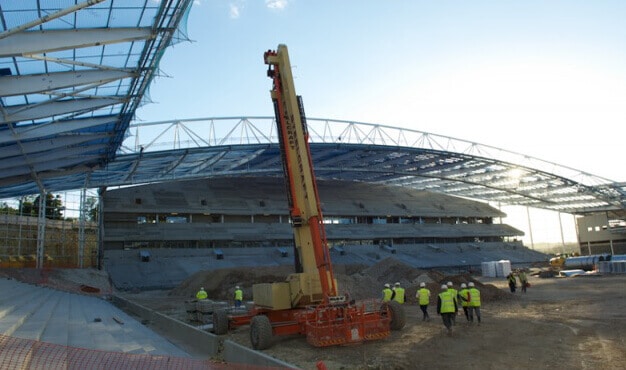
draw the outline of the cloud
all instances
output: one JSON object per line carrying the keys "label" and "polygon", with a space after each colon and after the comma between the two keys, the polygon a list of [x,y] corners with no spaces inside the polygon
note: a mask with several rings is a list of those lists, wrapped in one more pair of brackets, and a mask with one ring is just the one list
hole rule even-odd
{"label": "cloud", "polygon": [[230,18],[235,19],[239,18],[240,14],[240,6],[231,3],[229,6],[229,12]]}
{"label": "cloud", "polygon": [[274,9],[281,10],[286,8],[288,4],[288,0],[265,0],[266,6],[271,9]]}

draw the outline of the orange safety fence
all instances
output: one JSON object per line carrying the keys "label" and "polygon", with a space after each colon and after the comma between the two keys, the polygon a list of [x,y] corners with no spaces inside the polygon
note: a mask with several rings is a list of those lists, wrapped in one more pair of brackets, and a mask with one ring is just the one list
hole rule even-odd
{"label": "orange safety fence", "polygon": [[129,369],[144,370],[175,370],[214,369],[218,370],[225,369],[277,369],[272,367],[263,367],[246,364],[225,363],[209,359],[201,359],[178,357],[164,355],[134,354],[104,351],[72,347],[33,340],[0,335],[0,369],[43,370],[125,370]]}

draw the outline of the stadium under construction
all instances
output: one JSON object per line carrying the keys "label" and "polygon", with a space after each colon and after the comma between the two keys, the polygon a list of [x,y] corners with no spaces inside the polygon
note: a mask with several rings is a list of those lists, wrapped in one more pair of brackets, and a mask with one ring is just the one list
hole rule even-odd
{"label": "stadium under construction", "polygon": [[[18,6],[0,5],[0,95],[3,112],[0,130],[0,269],[35,268],[43,280],[51,267],[94,268],[108,272],[114,287],[121,290],[173,288],[197,271],[236,267],[293,265],[293,242],[274,117],[193,118],[150,122],[132,122],[136,110],[146,99],[147,90],[157,74],[160,59],[173,43],[188,39],[183,26],[193,1],[135,2],[130,5],[112,1],[97,0],[60,7],[56,2],[40,1]],[[500,205],[520,205],[576,215],[579,248],[582,254],[626,254],[626,185],[523,154],[440,135],[379,124],[308,117],[311,154],[317,176],[331,255],[337,265],[370,265],[392,257],[416,268],[441,267],[461,272],[477,272],[482,262],[506,259],[519,266],[549,259],[547,255],[524,246],[519,228],[508,224]],[[192,356],[172,348],[170,343],[136,325],[122,334],[119,323],[133,320],[114,308],[36,287],[1,281],[3,289],[14,292],[3,299],[0,323],[3,343],[19,337],[19,347],[31,350],[34,342],[58,343],[44,359],[67,352],[67,346],[87,346],[96,362],[99,351],[124,351],[149,355]],[[59,193],[77,193],[75,205],[52,203]],[[107,327],[92,312],[118,319]],[[72,318],[79,309],[81,319],[63,323],[56,315]],[[10,353],[23,362],[31,358],[29,354]],[[46,311],[40,310],[50,301],[55,306]],[[56,322],[54,330],[46,327],[47,322]],[[120,298],[119,306],[131,305]],[[191,330],[184,335],[200,335]]]}

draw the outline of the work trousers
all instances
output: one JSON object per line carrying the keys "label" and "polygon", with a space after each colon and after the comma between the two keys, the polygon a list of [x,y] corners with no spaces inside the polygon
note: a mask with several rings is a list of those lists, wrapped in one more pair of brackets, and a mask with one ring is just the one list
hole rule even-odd
{"label": "work trousers", "polygon": [[479,324],[481,322],[481,318],[480,307],[468,307],[469,315],[469,321],[472,322],[473,322],[474,313],[476,314],[477,320]]}
{"label": "work trousers", "polygon": [[456,313],[442,313],[441,315],[444,326],[449,330],[451,330],[452,324],[452,320],[455,314]]}
{"label": "work trousers", "polygon": [[420,308],[423,314],[423,321],[427,319],[429,319],[429,315],[427,311],[428,305],[420,305]]}

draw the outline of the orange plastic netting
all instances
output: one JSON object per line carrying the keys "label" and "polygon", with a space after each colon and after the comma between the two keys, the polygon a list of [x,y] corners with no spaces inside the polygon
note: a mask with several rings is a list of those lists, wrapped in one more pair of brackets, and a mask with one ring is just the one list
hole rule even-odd
{"label": "orange plastic netting", "polygon": [[266,367],[261,367],[245,364],[228,364],[208,359],[200,359],[176,357],[164,355],[134,354],[101,351],[97,350],[78,348],[0,335],[0,369],[33,369],[52,370],[57,369],[70,370],[86,370],[143,369],[147,370],[172,369],[269,369]]}

